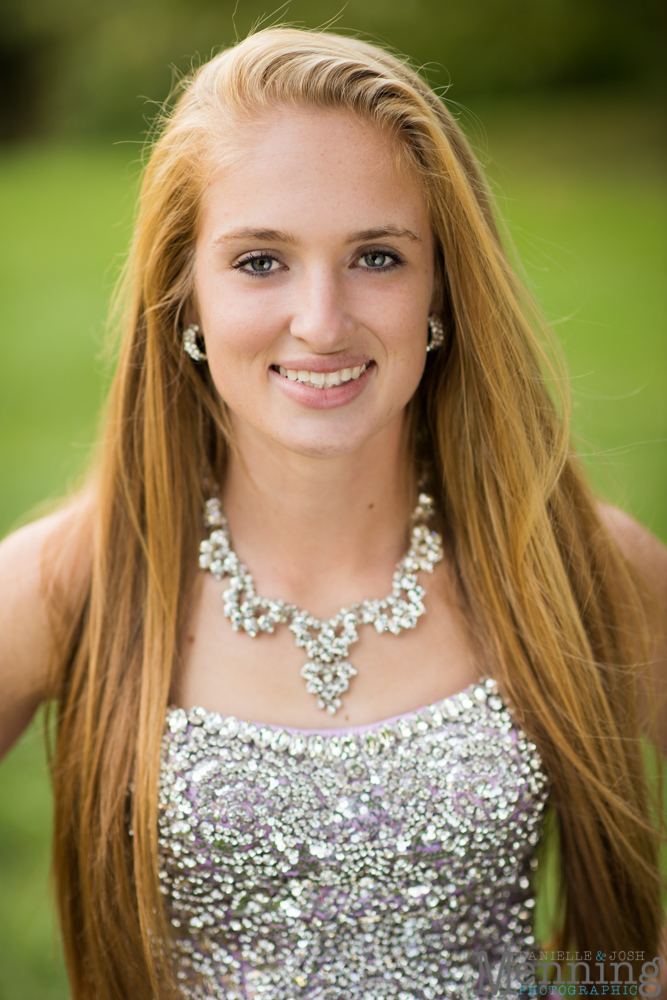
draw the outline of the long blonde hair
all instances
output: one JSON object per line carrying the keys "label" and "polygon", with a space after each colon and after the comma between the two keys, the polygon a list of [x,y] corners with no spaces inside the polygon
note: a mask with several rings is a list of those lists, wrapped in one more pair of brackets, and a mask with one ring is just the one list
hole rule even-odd
{"label": "long blonde hair", "polygon": [[482,635],[502,692],[544,758],[558,820],[565,913],[560,941],[584,949],[653,949],[659,920],[659,876],[640,752],[635,689],[647,653],[641,596],[632,572],[603,526],[569,442],[564,399],[555,404],[547,390],[537,321],[502,248],[486,185],[463,135],[445,105],[405,62],[357,39],[290,29],[270,29],[256,34],[214,58],[182,82],[180,99],[160,125],[144,175],[137,224],[122,291],[125,309],[119,357],[96,469],[88,524],[92,562],[83,584],[68,595],[54,680],[58,727],[53,766],[56,799],[55,865],[61,921],[74,998],[122,999],[177,995],[169,950],[169,932],[158,884],[157,797],[161,735],[187,595],[194,578],[205,483],[222,475],[229,439],[225,414],[205,366],[196,369],[183,357],[179,333],[184,306],[190,295],[201,192],[212,165],[237,150],[245,128],[277,107],[343,109],[385,132],[422,183],[437,244],[446,345],[430,362],[407,414],[411,451],[428,474],[444,517],[468,615]]}

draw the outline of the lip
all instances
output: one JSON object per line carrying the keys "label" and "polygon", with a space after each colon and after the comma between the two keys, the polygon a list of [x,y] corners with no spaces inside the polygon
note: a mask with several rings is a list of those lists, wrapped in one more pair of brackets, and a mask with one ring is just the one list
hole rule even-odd
{"label": "lip", "polygon": [[[270,378],[278,382],[278,387],[293,401],[310,409],[327,410],[345,406],[360,396],[373,376],[377,366],[371,362],[369,366],[358,378],[339,385],[320,389],[311,387],[297,381],[291,382],[272,367],[268,370]],[[370,362],[370,359],[354,360],[354,364],[348,364],[346,359],[336,359],[335,368],[325,359],[320,359],[320,364],[329,363],[328,367],[315,366],[308,362],[310,367],[306,368],[304,363],[302,370],[327,373],[347,367],[354,367]],[[286,369],[289,365],[281,362]],[[290,361],[289,368],[294,367]]]}
{"label": "lip", "polygon": [[272,367],[289,369],[298,371],[303,370],[327,374],[347,368],[361,367],[365,364],[369,364],[373,360],[370,356],[348,355],[349,356],[322,357],[310,359],[290,359],[273,362]]}

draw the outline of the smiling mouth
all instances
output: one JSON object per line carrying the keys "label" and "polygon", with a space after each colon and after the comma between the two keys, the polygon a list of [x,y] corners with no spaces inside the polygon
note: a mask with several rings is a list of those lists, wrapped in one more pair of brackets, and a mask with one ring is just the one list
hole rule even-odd
{"label": "smiling mouth", "polygon": [[275,365],[271,367],[285,378],[291,381],[297,381],[306,386],[321,389],[331,388],[357,379],[375,362],[371,361],[362,365],[351,368],[345,368],[329,373],[289,369]]}

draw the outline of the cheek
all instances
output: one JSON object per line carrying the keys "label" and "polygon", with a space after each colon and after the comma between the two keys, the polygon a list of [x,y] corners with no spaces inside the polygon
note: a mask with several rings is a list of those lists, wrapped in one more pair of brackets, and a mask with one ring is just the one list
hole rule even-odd
{"label": "cheek", "polygon": [[266,379],[265,366],[258,363],[256,352],[249,350],[247,340],[241,336],[230,336],[228,330],[226,334],[213,338],[209,348],[207,343],[208,364],[213,382],[219,394],[229,405],[234,406],[257,392],[258,382],[262,376]]}
{"label": "cheek", "polygon": [[272,333],[267,327],[267,310],[262,308],[261,297],[253,294],[254,288],[239,290],[237,276],[219,272],[219,268],[205,260],[196,272],[194,300],[207,347],[207,354],[214,363],[234,359],[251,358],[262,350]]}
{"label": "cheek", "polygon": [[416,391],[424,372],[426,357],[426,352],[420,348],[416,351],[413,349],[410,353],[409,357],[402,359],[399,375],[400,383],[403,390],[403,396],[404,402],[408,401]]}
{"label": "cheek", "polygon": [[230,379],[236,373],[242,373],[247,377],[254,371],[264,371],[267,367],[266,357],[277,333],[267,326],[266,311],[254,313],[251,308],[235,309],[226,304],[218,309],[203,310],[201,314],[206,344],[206,351],[214,381]]}
{"label": "cheek", "polygon": [[421,321],[415,321],[415,313],[423,312],[423,305],[421,302],[418,307],[408,310],[400,316],[394,326],[394,334],[387,346],[388,350],[388,356],[396,370],[396,374],[404,379],[419,381],[426,362],[427,328],[427,316]]}

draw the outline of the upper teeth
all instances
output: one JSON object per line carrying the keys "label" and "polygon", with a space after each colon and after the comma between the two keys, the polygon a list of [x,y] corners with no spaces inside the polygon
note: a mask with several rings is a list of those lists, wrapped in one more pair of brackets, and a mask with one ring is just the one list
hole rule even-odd
{"label": "upper teeth", "polygon": [[280,374],[292,381],[298,381],[306,385],[320,389],[338,385],[344,382],[356,379],[368,368],[368,362],[360,366],[352,368],[345,368],[331,373],[315,372],[304,370],[293,370],[279,367]]}

